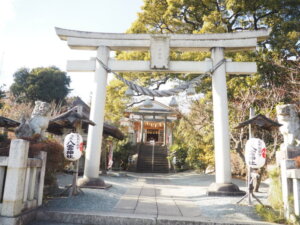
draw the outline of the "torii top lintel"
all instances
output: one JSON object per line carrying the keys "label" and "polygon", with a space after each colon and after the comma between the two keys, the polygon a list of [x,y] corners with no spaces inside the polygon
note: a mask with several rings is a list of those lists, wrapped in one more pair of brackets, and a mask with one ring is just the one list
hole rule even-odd
{"label": "torii top lintel", "polygon": [[214,47],[223,47],[227,51],[234,51],[255,49],[257,42],[266,39],[271,31],[269,30],[247,31],[231,33],[196,34],[135,34],[113,33],[90,32],[73,30],[59,28],[55,28],[57,34],[61,40],[66,40],[71,49],[95,50],[100,46],[106,46],[113,50],[147,50],[150,48],[152,39],[162,39],[168,42],[169,46],[172,50],[189,51],[208,51]]}

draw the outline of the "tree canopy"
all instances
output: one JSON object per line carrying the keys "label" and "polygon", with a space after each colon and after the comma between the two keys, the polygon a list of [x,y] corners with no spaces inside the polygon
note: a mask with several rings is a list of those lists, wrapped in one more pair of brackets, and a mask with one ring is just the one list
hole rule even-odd
{"label": "tree canopy", "polygon": [[[242,142],[247,136],[247,130],[237,130],[233,129],[238,123],[248,119],[249,107],[255,107],[257,112],[274,119],[275,115],[275,105],[285,103],[294,103],[299,105],[299,97],[298,92],[300,81],[300,0],[255,0],[251,1],[241,0],[144,0],[144,4],[136,19],[128,30],[127,33],[185,33],[189,34],[206,33],[238,32],[244,30],[257,30],[265,28],[271,29],[270,37],[266,40],[259,43],[256,51],[227,52],[225,57],[230,58],[234,61],[256,61],[258,68],[258,73],[250,76],[242,76],[232,75],[227,77],[231,134],[231,148],[243,156]],[[173,151],[185,149],[188,154],[183,154],[189,163],[195,165],[195,159],[199,159],[196,167],[200,168],[212,162],[211,155],[213,148],[213,133],[211,112],[212,108],[211,77],[205,77],[196,89],[205,95],[201,100],[192,102],[190,113],[179,122],[178,129],[175,133],[176,146]],[[142,85],[155,87],[159,83],[169,80],[175,80],[192,79],[188,76],[159,73],[121,73],[125,77]],[[191,60],[198,61],[210,56],[210,52],[186,52],[174,51],[170,53],[171,60]],[[117,58],[123,60],[150,60],[149,52],[117,52]],[[125,98],[121,95],[112,98],[108,97],[107,101],[111,104],[118,98]],[[271,144],[271,136],[267,141]],[[276,150],[276,143],[274,148]]]}
{"label": "tree canopy", "polygon": [[54,101],[57,103],[62,100],[70,93],[71,89],[69,87],[71,80],[66,74],[66,73],[55,67],[40,67],[30,70],[27,68],[22,68],[14,73],[14,83],[11,85],[10,90],[14,96],[18,99],[19,102],[33,102],[37,100],[48,102]]}

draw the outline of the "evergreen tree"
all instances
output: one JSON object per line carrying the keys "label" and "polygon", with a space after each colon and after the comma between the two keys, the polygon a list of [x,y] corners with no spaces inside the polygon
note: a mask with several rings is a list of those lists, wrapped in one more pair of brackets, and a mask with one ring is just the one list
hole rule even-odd
{"label": "evergreen tree", "polygon": [[14,83],[11,85],[10,90],[15,97],[17,97],[19,102],[33,102],[37,100],[41,100],[46,102],[50,102],[54,101],[57,103],[62,100],[70,93],[71,89],[69,89],[70,82],[70,78],[62,71],[55,67],[49,67],[45,68],[41,67],[39,68],[35,68],[31,70],[24,68],[19,69],[18,71],[14,73]]}

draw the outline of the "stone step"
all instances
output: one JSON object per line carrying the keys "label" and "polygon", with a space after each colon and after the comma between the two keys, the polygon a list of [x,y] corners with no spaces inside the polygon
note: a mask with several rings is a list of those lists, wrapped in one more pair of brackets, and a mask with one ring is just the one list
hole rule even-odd
{"label": "stone step", "polygon": [[[146,164],[142,165],[139,165],[138,168],[152,168],[152,165],[150,164]],[[159,164],[161,165],[154,164],[153,167],[168,167],[168,164]]]}
{"label": "stone step", "polygon": [[[153,147],[150,145],[143,145],[140,149],[138,161],[137,166],[137,172],[152,172],[152,164]],[[154,156],[154,170],[153,172],[160,172],[164,173],[169,172],[169,164],[167,158],[167,151],[166,147],[156,146],[155,145]]]}
{"label": "stone step", "polygon": [[26,225],[77,225],[79,224],[71,223],[58,223],[54,222],[42,221],[34,221]]}
{"label": "stone step", "polygon": [[[144,165],[139,165],[138,168],[152,168],[152,165],[150,164],[142,164]],[[167,167],[168,167],[168,164],[154,164],[153,167],[158,167],[156,168],[160,167],[164,167],[162,168]]]}
{"label": "stone step", "polygon": [[172,225],[176,224],[177,225],[269,225],[272,223],[260,222],[256,221],[250,222],[246,221],[240,222],[236,221],[232,222],[228,221],[213,221],[198,217],[190,218],[192,217],[161,216],[157,216],[138,214],[113,213],[103,212],[68,212],[40,210],[37,214],[37,221],[34,221],[27,225],[31,225],[85,225]]}
{"label": "stone step", "polygon": [[78,224],[85,225],[154,225],[156,220],[150,216],[145,216],[126,214],[119,213],[97,212],[91,213],[93,212],[66,212],[56,211],[40,210],[37,214],[37,221],[34,221],[32,225],[45,225],[43,224],[52,225],[74,225],[72,224],[80,225]]}
{"label": "stone step", "polygon": [[[169,163],[165,160],[159,160],[155,161],[155,159],[153,164],[155,165],[156,164],[167,164]],[[152,160],[142,160],[143,164],[147,164],[152,165]]]}

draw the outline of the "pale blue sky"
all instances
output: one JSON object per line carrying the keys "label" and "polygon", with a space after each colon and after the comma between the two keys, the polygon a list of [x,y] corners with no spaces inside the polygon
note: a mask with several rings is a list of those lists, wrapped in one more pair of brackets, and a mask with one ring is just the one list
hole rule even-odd
{"label": "pale blue sky", "polygon": [[[96,53],[92,52],[76,51],[68,49],[66,42],[60,40],[55,33],[54,27],[58,27],[70,29],[90,31],[122,33],[126,31],[137,17],[137,13],[143,4],[143,0],[52,0],[48,1],[42,0],[0,0],[0,85],[5,83],[8,88],[13,81],[13,73],[18,69],[22,67],[35,68],[33,67],[55,65],[64,71],[67,59],[88,59]],[[91,93],[86,89],[92,80],[92,74],[88,73],[68,73],[72,80],[73,95],[78,95],[87,101]]]}

